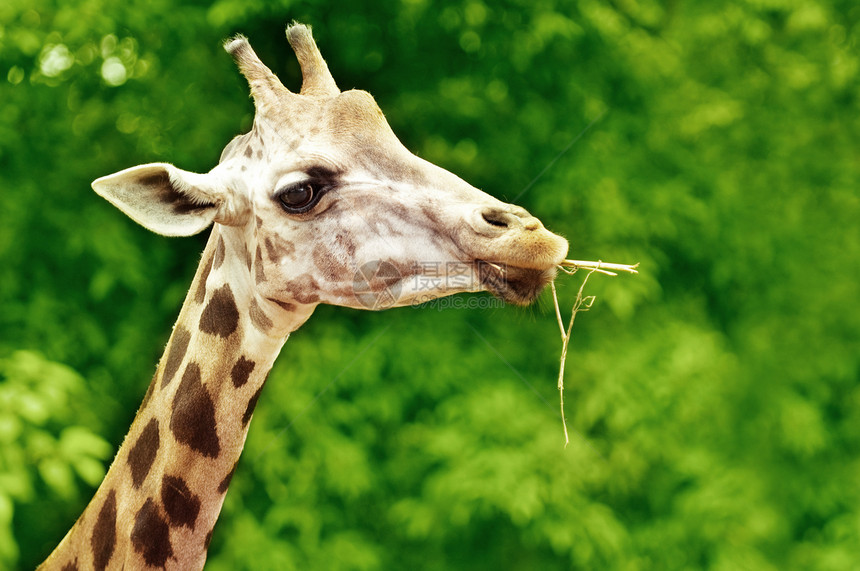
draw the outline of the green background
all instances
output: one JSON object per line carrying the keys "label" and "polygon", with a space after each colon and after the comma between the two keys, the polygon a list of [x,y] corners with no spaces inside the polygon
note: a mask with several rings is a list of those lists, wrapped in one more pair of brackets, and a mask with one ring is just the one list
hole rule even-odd
{"label": "green background", "polygon": [[[209,569],[853,569],[860,565],[860,229],[860,81],[860,6],[851,0],[714,2],[631,0],[265,2],[258,0],[111,2],[107,0],[4,0],[0,13],[0,568],[31,568],[51,551],[89,500],[141,400],[191,279],[205,237],[171,240],[147,233],[90,191],[92,179],[137,164],[163,160],[200,173],[211,169],[229,138],[249,128],[253,111],[245,84],[220,42],[240,31],[290,88],[299,88],[299,70],[282,32],[290,19],[309,23],[340,87],[371,91],[407,147],[502,199],[515,200],[571,240],[571,258],[642,263],[640,276],[592,277],[586,289],[598,302],[577,320],[566,372],[566,411],[573,439],[564,450],[556,386],[560,340],[549,296],[527,309],[496,307],[402,309],[373,313],[324,306],[290,339],[269,380],[212,542]],[[569,309],[582,275],[558,280],[563,306]]]}

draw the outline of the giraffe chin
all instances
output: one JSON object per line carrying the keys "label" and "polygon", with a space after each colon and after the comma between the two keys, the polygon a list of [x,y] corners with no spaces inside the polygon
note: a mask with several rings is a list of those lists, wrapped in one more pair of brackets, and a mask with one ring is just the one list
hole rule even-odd
{"label": "giraffe chin", "polygon": [[487,291],[507,303],[524,306],[528,305],[536,299],[543,289],[555,279],[557,271],[555,266],[544,270],[521,268],[482,261],[477,261],[478,272],[481,283]]}

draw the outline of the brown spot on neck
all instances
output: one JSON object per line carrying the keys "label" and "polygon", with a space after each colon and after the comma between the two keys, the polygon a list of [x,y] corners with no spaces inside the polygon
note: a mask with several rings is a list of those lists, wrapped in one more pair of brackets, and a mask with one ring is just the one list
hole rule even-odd
{"label": "brown spot on neck", "polygon": [[170,423],[170,428],[177,440],[205,456],[215,458],[220,454],[220,444],[216,429],[215,408],[211,397],[201,381],[200,367],[195,363],[189,363],[186,369],[174,400]]}
{"label": "brown spot on neck", "polygon": [[132,476],[132,484],[136,489],[141,486],[149,472],[154,461],[160,446],[159,431],[157,419],[152,418],[143,430],[134,445],[130,450],[128,454],[127,460]]}
{"label": "brown spot on neck", "polygon": [[237,329],[239,321],[239,313],[230,285],[226,284],[214,291],[201,316],[199,324],[201,330],[207,333],[227,338]]}
{"label": "brown spot on neck", "polygon": [[138,413],[146,409],[147,406],[155,389],[157,378],[158,373],[157,370],[151,381],[146,392],[142,402],[138,410]]}
{"label": "brown spot on neck", "polygon": [[230,471],[228,473],[222,480],[219,485],[217,489],[219,493],[224,494],[228,489],[233,476],[238,465],[238,459]]}
{"label": "brown spot on neck", "polygon": [[164,475],[162,480],[161,495],[163,505],[171,526],[184,526],[194,529],[201,505],[200,497],[192,493],[185,481],[180,477],[176,476]]}
{"label": "brown spot on neck", "polygon": [[109,491],[96,520],[91,537],[91,545],[93,556],[93,565],[96,570],[104,570],[109,563],[114,551],[116,542],[116,520],[117,516],[116,497],[115,491],[113,489]]}
{"label": "brown spot on neck", "polygon": [[166,358],[164,368],[161,385],[162,389],[169,385],[179,368],[188,348],[190,342],[191,336],[190,332],[182,325],[177,325],[172,336]]}
{"label": "brown spot on neck", "polygon": [[247,382],[250,375],[255,367],[255,362],[248,359],[243,354],[235,364],[231,372],[231,379],[234,387],[238,388],[242,386]]}
{"label": "brown spot on neck", "polygon": [[213,265],[214,255],[209,253],[205,261],[201,272],[195,293],[195,302],[199,304],[203,303],[205,301],[206,289],[206,284]]}
{"label": "brown spot on neck", "polygon": [[143,506],[136,515],[131,535],[131,543],[135,550],[142,555],[147,565],[155,567],[164,567],[168,559],[172,557],[174,553],[170,538],[170,531],[167,523],[160,513],[158,507],[152,498],[148,498]]}
{"label": "brown spot on neck", "polygon": [[214,256],[214,268],[217,269],[221,266],[225,258],[226,253],[226,249],[224,241],[223,236],[219,235],[219,236]]}
{"label": "brown spot on neck", "polygon": [[249,400],[244,414],[242,420],[243,427],[247,425],[250,420],[262,391],[265,381],[263,383]]}

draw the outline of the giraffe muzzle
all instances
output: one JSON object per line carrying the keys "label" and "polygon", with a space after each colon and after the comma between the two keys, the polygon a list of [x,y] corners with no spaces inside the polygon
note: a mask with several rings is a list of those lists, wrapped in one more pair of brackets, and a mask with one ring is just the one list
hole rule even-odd
{"label": "giraffe muzzle", "polygon": [[469,225],[474,232],[472,244],[478,278],[485,289],[506,302],[519,305],[526,305],[532,302],[555,277],[557,265],[565,258],[568,250],[568,240],[547,230],[540,221],[522,207],[501,203],[476,208],[468,219]]}
{"label": "giraffe muzzle", "polygon": [[540,220],[521,207],[503,204],[477,207],[468,219],[469,225],[474,232],[472,252],[476,259],[506,266],[542,271],[554,269],[566,256],[568,249],[568,243],[566,239],[547,230]]}

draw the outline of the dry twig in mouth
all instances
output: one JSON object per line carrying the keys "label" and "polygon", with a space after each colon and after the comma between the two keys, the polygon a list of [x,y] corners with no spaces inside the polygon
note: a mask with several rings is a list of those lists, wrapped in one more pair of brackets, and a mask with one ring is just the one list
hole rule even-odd
{"label": "dry twig in mouth", "polygon": [[638,264],[632,265],[574,260],[565,260],[557,267],[570,276],[580,269],[589,269],[588,273],[581,284],[574,302],[569,323],[565,327],[559,306],[555,282],[551,282],[554,305],[562,340],[562,348],[558,379],[558,388],[560,396],[560,408],[565,440],[565,448],[569,443],[569,436],[567,428],[564,407],[564,371],[567,353],[573,325],[578,312],[589,310],[596,299],[596,296],[583,296],[585,286],[592,273],[597,272],[612,276],[617,276],[616,270],[637,274]]}
{"label": "dry twig in mouth", "polygon": [[579,269],[588,269],[608,275],[615,276],[619,271],[637,274],[639,263],[633,265],[610,263],[600,261],[594,262],[590,261],[572,260],[565,260],[557,267],[566,273],[571,274],[575,273]]}

